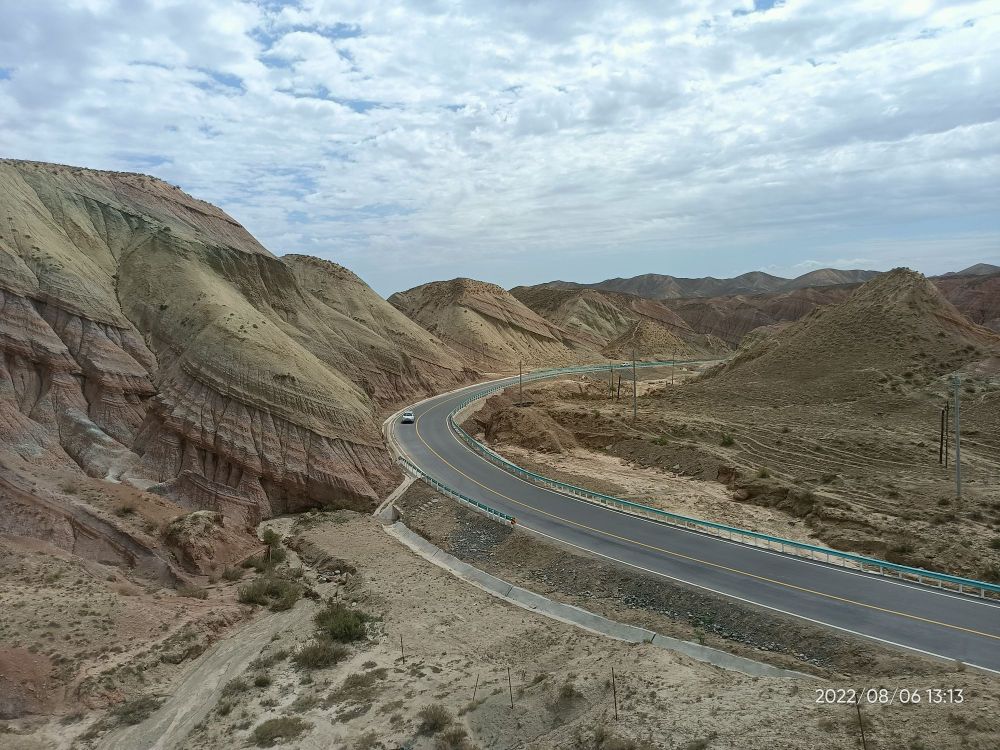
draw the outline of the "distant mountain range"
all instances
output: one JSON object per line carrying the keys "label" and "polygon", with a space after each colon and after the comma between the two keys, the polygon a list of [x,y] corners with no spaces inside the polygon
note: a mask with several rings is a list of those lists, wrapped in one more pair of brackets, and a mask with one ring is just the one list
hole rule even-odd
{"label": "distant mountain range", "polygon": [[[691,298],[705,298],[740,295],[749,295],[788,292],[808,288],[862,283],[880,275],[878,271],[854,269],[847,270],[821,268],[793,278],[785,278],[758,271],[749,272],[732,278],[717,278],[713,277],[687,278],[651,273],[628,278],[615,278],[593,283],[578,283],[559,280],[536,285],[540,287],[569,290],[590,289],[623,293],[656,300]],[[985,276],[1000,273],[1000,266],[984,263],[979,263],[963,270],[944,274],[938,278],[974,276]]]}
{"label": "distant mountain range", "polygon": [[861,283],[877,276],[879,272],[867,270],[842,270],[827,268],[815,270],[792,279],[785,278],[758,271],[746,273],[733,278],[721,279],[713,277],[687,278],[652,273],[628,278],[616,278],[589,284],[560,281],[550,282],[539,286],[562,289],[574,289],[589,288],[630,294],[651,299],[667,299],[727,296],[741,294],[756,294],[791,291],[809,287]]}

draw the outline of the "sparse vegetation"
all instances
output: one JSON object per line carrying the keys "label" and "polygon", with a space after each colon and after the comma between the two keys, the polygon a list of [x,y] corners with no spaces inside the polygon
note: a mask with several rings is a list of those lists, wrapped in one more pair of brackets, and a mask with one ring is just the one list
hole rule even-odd
{"label": "sparse vegetation", "polygon": [[280,741],[284,742],[295,740],[311,728],[312,724],[298,717],[281,717],[268,720],[260,724],[252,731],[251,738],[253,744],[259,747],[271,747]]}
{"label": "sparse vegetation", "polygon": [[241,579],[243,575],[243,569],[236,567],[226,567],[223,571],[222,578],[227,581],[233,582]]}
{"label": "sparse vegetation", "polygon": [[439,703],[435,703],[424,707],[417,714],[420,721],[418,732],[421,734],[430,735],[437,734],[453,722],[453,717],[446,707]]}
{"label": "sparse vegetation", "polygon": [[308,670],[325,668],[333,665],[343,660],[349,652],[347,648],[323,638],[317,638],[302,647],[293,655],[292,660],[298,668]]}
{"label": "sparse vegetation", "polygon": [[291,608],[300,597],[302,593],[302,588],[300,584],[281,578],[273,576],[264,576],[247,585],[238,588],[238,600],[243,603],[267,606],[274,611],[283,611]]}
{"label": "sparse vegetation", "polygon": [[330,601],[324,609],[317,613],[314,619],[319,631],[325,636],[335,641],[346,643],[365,639],[367,635],[365,624],[372,619],[370,615],[359,610],[353,610],[338,602]]}
{"label": "sparse vegetation", "polygon": [[724,447],[730,447],[734,445],[735,441],[732,435],[727,433],[722,433],[720,441],[720,445]]}

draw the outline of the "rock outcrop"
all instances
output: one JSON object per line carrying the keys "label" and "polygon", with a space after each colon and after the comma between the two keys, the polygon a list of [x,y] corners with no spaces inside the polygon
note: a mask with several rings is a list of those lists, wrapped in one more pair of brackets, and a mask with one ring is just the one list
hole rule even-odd
{"label": "rock outcrop", "polygon": [[378,407],[464,381],[472,374],[443,344],[400,314],[351,273],[334,264],[298,256],[276,258],[226,213],[152,177],[7,160],[0,163],[0,449],[40,466],[70,468],[157,492],[188,508],[218,511],[247,526],[271,514],[319,505],[366,507],[393,483],[395,474],[377,428]]}
{"label": "rock outcrop", "polygon": [[555,325],[530,309],[508,292],[497,285],[465,278],[458,278],[450,281],[429,283],[389,296],[389,302],[408,317],[417,322],[461,355],[464,361],[480,369],[502,372],[516,371],[520,360],[527,365],[553,365],[600,360],[594,349],[593,337],[581,336]]}

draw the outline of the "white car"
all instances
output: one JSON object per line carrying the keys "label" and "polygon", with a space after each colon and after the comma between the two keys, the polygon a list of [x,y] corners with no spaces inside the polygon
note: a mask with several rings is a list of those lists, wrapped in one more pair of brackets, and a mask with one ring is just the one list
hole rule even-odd
{"label": "white car", "polygon": [[413,411],[408,410],[403,412],[399,421],[403,424],[411,424],[415,422],[415,416]]}

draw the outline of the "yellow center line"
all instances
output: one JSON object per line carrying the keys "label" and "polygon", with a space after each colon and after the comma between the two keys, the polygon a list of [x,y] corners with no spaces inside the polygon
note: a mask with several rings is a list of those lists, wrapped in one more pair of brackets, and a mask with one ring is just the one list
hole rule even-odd
{"label": "yellow center line", "polygon": [[[419,441],[441,461],[466,479],[497,496],[511,502],[564,523],[613,539],[648,549],[677,558],[697,563],[735,574],[821,597],[872,610],[993,639],[1000,640],[1000,635],[993,634],[924,617],[857,601],[848,598],[811,589],[673,551],[589,526],[535,507],[504,494],[480,482],[456,467],[441,455],[423,439],[419,427],[420,419],[446,404],[442,402],[432,407],[418,417],[415,422],[415,432]],[[480,461],[484,460],[448,429],[448,433],[461,446]],[[504,473],[537,489],[540,488],[514,475]]]}

